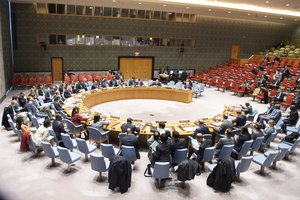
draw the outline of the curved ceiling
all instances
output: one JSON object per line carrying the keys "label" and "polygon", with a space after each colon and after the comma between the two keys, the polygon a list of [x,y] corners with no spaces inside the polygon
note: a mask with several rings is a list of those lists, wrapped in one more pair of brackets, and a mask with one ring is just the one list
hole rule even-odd
{"label": "curved ceiling", "polygon": [[273,22],[290,24],[291,23],[300,24],[300,0],[242,0],[244,1],[238,0],[91,0],[87,1],[77,0],[35,0],[37,1],[29,0],[10,0],[13,2],[32,3],[36,2],[43,3],[56,3],[80,5],[103,6],[126,8],[146,9],[155,10],[191,13],[198,14],[198,15],[237,19],[244,19],[249,20]]}

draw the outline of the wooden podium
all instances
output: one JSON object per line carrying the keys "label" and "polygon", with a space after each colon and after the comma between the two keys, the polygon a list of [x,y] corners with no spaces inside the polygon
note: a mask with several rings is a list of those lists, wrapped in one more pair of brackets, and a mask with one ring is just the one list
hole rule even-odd
{"label": "wooden podium", "polygon": [[153,78],[154,66],[154,57],[152,56],[119,56],[118,59],[118,66],[120,71],[123,75],[125,80],[126,79],[130,79],[133,77],[143,80],[148,80]]}

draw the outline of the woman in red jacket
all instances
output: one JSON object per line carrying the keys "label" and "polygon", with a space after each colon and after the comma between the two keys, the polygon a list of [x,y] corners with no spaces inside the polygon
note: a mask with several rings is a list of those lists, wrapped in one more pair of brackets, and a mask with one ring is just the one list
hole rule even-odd
{"label": "woman in red jacket", "polygon": [[[82,125],[81,124],[82,121],[86,121],[89,119],[87,118],[86,118],[79,114],[79,108],[76,106],[75,106],[72,111],[71,118],[72,123],[76,126],[78,125]],[[86,126],[84,126],[84,130],[82,132],[84,133],[86,140],[88,136],[87,132],[86,127]]]}

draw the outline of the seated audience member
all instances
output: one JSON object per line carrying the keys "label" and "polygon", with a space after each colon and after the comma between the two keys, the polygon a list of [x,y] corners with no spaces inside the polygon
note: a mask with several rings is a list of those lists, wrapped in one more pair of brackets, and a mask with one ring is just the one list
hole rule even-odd
{"label": "seated audience member", "polygon": [[127,135],[121,138],[121,145],[129,146],[133,146],[135,149],[137,159],[140,159],[139,148],[139,144],[138,137],[132,133],[134,132],[129,128],[127,130]]}
{"label": "seated audience member", "polygon": [[184,138],[179,138],[180,134],[179,136],[179,132],[175,131],[173,131],[172,134],[172,139],[173,139],[171,143],[171,155],[173,158],[176,149],[182,149],[187,148],[187,144]]}
{"label": "seated audience member", "polygon": [[157,80],[153,82],[150,86],[159,87],[163,86],[162,85],[160,81],[158,80],[160,79],[155,79]]}
{"label": "seated audience member", "polygon": [[148,147],[152,147],[150,146],[156,141],[157,143],[161,143],[160,142],[159,138],[160,140],[160,135],[159,131],[154,131],[152,136],[147,140],[147,143]]}
{"label": "seated audience member", "polygon": [[170,155],[171,151],[170,144],[168,144],[168,138],[166,134],[161,134],[160,137],[161,143],[157,146],[156,147],[155,151],[153,152],[151,157],[150,160],[152,166],[154,166],[154,163],[157,162],[170,162]]}
{"label": "seated audience member", "polygon": [[260,121],[260,117],[271,113],[275,108],[275,102],[271,102],[269,107],[268,107],[267,111],[266,111],[263,113],[258,114],[257,121],[258,123]]}
{"label": "seated audience member", "polygon": [[246,114],[250,114],[250,116],[253,112],[253,109],[249,102],[247,102],[246,101],[245,106],[239,105],[242,107],[242,111]]}
{"label": "seated audience member", "polygon": [[277,102],[283,102],[285,95],[281,90],[282,89],[278,89],[276,93],[276,95],[272,100],[272,101]]}
{"label": "seated audience member", "polygon": [[49,117],[49,114],[46,112],[40,112],[37,106],[37,104],[33,98],[32,96],[28,96],[28,102],[26,107],[28,112],[29,112],[33,115],[37,117]]}
{"label": "seated audience member", "polygon": [[261,137],[264,136],[264,132],[262,130],[262,124],[258,122],[256,122],[253,126],[253,130],[251,134],[251,138],[252,140],[253,138],[254,142],[257,137]]}
{"label": "seated audience member", "polygon": [[22,132],[21,135],[22,135],[21,140],[20,147],[20,151],[28,151],[29,149],[30,138],[32,133],[31,132],[30,127],[29,125],[25,123],[25,121],[23,117],[18,117],[16,120],[16,128]]}
{"label": "seated audience member", "polygon": [[198,163],[200,163],[203,168],[204,166],[202,162],[201,162],[203,158],[204,152],[206,148],[213,146],[213,141],[210,139],[205,139],[201,133],[198,133],[196,136],[197,145],[193,144],[191,145],[193,146],[189,147],[189,151],[188,158],[190,158],[194,152],[196,154]]}
{"label": "seated audience member", "polygon": [[197,130],[196,128],[193,135],[194,139],[195,137],[198,133],[202,133],[203,135],[210,134],[209,128],[207,127],[203,121],[198,121],[199,128],[198,126]]}
{"label": "seated audience member", "polygon": [[68,85],[66,90],[64,90],[63,95],[65,99],[70,98],[72,96],[73,92],[72,93],[72,88],[69,84],[69,87]]}
{"label": "seated audience member", "polygon": [[87,118],[86,118],[79,114],[79,108],[76,106],[75,106],[72,111],[71,118],[72,123],[76,126],[79,125],[81,125],[81,121],[86,121],[89,119]]}
{"label": "seated audience member", "polygon": [[52,92],[53,94],[53,88],[52,87],[48,87],[45,91],[45,97],[44,101],[45,103],[49,103],[53,101],[53,97]]}
{"label": "seated audience member", "polygon": [[[240,134],[239,134],[234,137],[234,148],[238,153],[242,148],[243,144],[247,141],[251,140],[251,136],[249,132],[247,127],[242,127]],[[237,159],[237,155],[234,153],[232,153],[232,157]]]}
{"label": "seated audience member", "polygon": [[262,91],[261,86],[257,86],[259,87],[256,87],[251,95],[252,97],[253,95],[253,101],[255,101],[256,96]]}
{"label": "seated audience member", "polygon": [[246,124],[247,118],[244,114],[243,115],[241,110],[237,110],[236,112],[237,116],[234,120],[232,120],[234,128],[235,127],[242,127]]}
{"label": "seated audience member", "polygon": [[49,135],[49,131],[51,126],[51,122],[50,119],[45,119],[42,126],[39,127],[36,132],[31,135],[32,138],[35,143],[36,146],[41,147],[41,142],[43,141],[47,141],[47,139]]}
{"label": "seated audience member", "polygon": [[221,127],[215,127],[213,128],[216,134],[219,135],[224,135],[226,130],[228,129],[232,129],[233,128],[233,124],[231,120],[228,120],[228,116],[227,115],[223,115],[223,121],[221,125],[219,126]]}
{"label": "seated audience member", "polygon": [[259,116],[259,121],[262,125],[264,122],[265,121],[267,121],[271,119],[275,121],[276,124],[279,120],[280,120],[281,116],[280,104],[276,104],[274,108],[271,113],[264,115]]}
{"label": "seated audience member", "polygon": [[[68,132],[65,128],[64,124],[62,120],[62,116],[60,114],[56,114],[55,117],[55,119],[52,124],[52,128],[57,138],[57,140],[62,141],[61,132],[62,133],[66,133]],[[56,145],[63,146],[63,144],[61,141],[61,144],[58,144]]]}
{"label": "seated audience member", "polygon": [[218,157],[220,153],[220,152],[224,145],[230,145],[234,144],[234,140],[232,134],[233,134],[231,130],[229,129],[228,128],[225,132],[225,136],[224,138],[220,138],[219,142],[217,143],[215,147],[216,147],[216,152],[215,156]]}
{"label": "seated audience member", "polygon": [[127,123],[125,123],[121,125],[121,130],[123,133],[127,132],[127,129],[131,129],[133,133],[134,134],[138,134],[140,132],[140,128],[132,124],[132,118],[128,117],[130,118],[127,118]]}
{"label": "seated audience member", "polygon": [[18,103],[21,108],[21,110],[19,111],[23,112],[21,111],[26,111],[26,106],[27,102],[25,92],[21,91],[23,92],[20,92],[20,94],[18,98]]}
{"label": "seated audience member", "polygon": [[85,82],[82,80],[80,81],[76,84],[76,88],[77,92],[83,91],[83,90],[87,91],[87,88]]}
{"label": "seated audience member", "polygon": [[271,119],[270,121],[269,119],[267,126],[266,124],[264,131],[263,129],[264,134],[264,138],[263,143],[265,143],[271,134],[275,132],[275,127],[274,129],[275,124],[275,121]]}
{"label": "seated audience member", "polygon": [[38,96],[43,98],[44,100],[45,98],[45,90],[43,85],[42,84],[40,85],[39,86],[37,93]]}
{"label": "seated audience member", "polygon": [[62,107],[63,103],[64,102],[62,102],[60,97],[58,96],[57,95],[54,99],[53,105],[57,111],[62,111],[65,109]]}
{"label": "seated audience member", "polygon": [[102,121],[100,114],[99,116],[98,114],[94,116],[94,121],[92,125],[94,127],[99,129],[103,129],[104,124],[105,125],[108,125],[110,123],[107,119],[106,121],[104,116]]}
{"label": "seated audience member", "polygon": [[286,127],[289,126],[295,126],[297,123],[299,119],[299,115],[295,105],[291,105],[290,108],[290,112],[288,116],[286,117],[288,118],[283,119],[283,124],[281,126],[282,132],[286,134],[287,132]]}
{"label": "seated audience member", "polygon": [[34,86],[30,88],[30,92],[29,95],[33,97],[35,100],[37,98],[36,87]]}

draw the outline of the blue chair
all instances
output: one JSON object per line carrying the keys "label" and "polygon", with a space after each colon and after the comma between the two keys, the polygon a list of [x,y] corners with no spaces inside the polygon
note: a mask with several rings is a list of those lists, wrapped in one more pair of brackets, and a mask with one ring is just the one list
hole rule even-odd
{"label": "blue chair", "polygon": [[79,135],[80,136],[81,134],[82,129],[83,131],[83,125],[77,125],[75,126],[69,119],[65,119],[66,125],[72,135],[76,137]]}
{"label": "blue chair", "polygon": [[169,179],[169,162],[155,162],[154,167],[155,168],[151,168],[152,175],[157,181],[158,179],[158,186],[160,189],[161,185],[161,180],[165,179]]}
{"label": "blue chair", "polygon": [[241,160],[236,160],[235,163],[236,175],[238,181],[240,178],[240,173],[245,172],[249,169],[249,167],[253,158],[252,156],[248,156],[246,157],[242,157]]}
{"label": "blue chair", "polygon": [[199,97],[199,95],[200,97],[203,91],[204,93],[205,88],[205,84],[201,84],[203,83],[196,85],[195,87],[195,91],[194,95],[195,93],[195,98]]}
{"label": "blue chair", "polygon": [[253,160],[253,162],[260,165],[261,166],[260,173],[263,174],[264,172],[265,167],[270,167],[271,165],[278,153],[278,151],[276,151],[268,153],[268,156],[266,157],[263,155],[254,156],[252,160]]}
{"label": "blue chair", "polygon": [[175,82],[174,81],[170,81],[169,83],[168,81],[167,87],[174,88],[175,86]]}
{"label": "blue chair", "polygon": [[53,136],[56,144],[59,145],[62,141],[63,140],[58,140],[58,139],[53,129],[50,129],[49,131],[49,135]]}
{"label": "blue chair", "polygon": [[128,161],[133,162],[137,160],[135,148],[132,146],[128,146],[122,145],[121,148],[121,152],[123,157],[125,157]]}
{"label": "blue chair", "polygon": [[121,147],[121,144],[122,138],[126,136],[127,134],[128,133],[124,133],[122,132],[118,134],[119,143],[119,147]]}
{"label": "blue chair", "polygon": [[289,155],[293,154],[296,148],[300,142],[300,137],[293,143],[289,143],[284,141],[279,144],[278,147],[279,148],[283,149],[284,148],[288,148],[288,152],[285,157],[287,160],[289,156]]}
{"label": "blue chair", "polygon": [[95,171],[99,172],[99,178],[98,176],[97,180],[101,181],[102,177],[102,172],[106,172],[108,170],[110,162],[107,160],[103,158],[105,157],[101,156],[100,156],[93,154],[90,155],[91,165],[91,169]]}
{"label": "blue chair", "polygon": [[295,126],[287,126],[287,130],[288,134],[290,132],[300,132],[300,118],[299,118]]}
{"label": "blue chair", "polygon": [[275,130],[278,132],[282,131],[281,130],[281,127],[283,123],[283,120],[281,119],[279,119],[276,124],[275,126]]}
{"label": "blue chair", "polygon": [[262,143],[264,139],[264,136],[260,137],[257,137],[253,143],[250,149],[250,155],[254,155],[253,154],[254,151],[258,151],[259,150]]}
{"label": "blue chair", "polygon": [[232,152],[234,145],[224,145],[222,148],[218,157],[219,160],[223,160],[229,158]]}
{"label": "blue chair", "polygon": [[264,144],[264,146],[270,148],[271,141],[272,143],[276,137],[278,133],[276,130],[270,135],[269,136]]}
{"label": "blue chair", "polygon": [[73,151],[74,148],[77,148],[77,144],[75,139],[71,139],[70,135],[63,133],[61,133],[61,136],[65,147],[69,149],[71,150],[69,151]]}
{"label": "blue chair", "polygon": [[55,157],[58,157],[59,155],[59,154],[56,147],[52,147],[50,143],[48,142],[43,141],[41,142],[43,150],[44,151],[46,156],[50,158],[51,158],[51,162],[52,164],[50,165],[55,166]]}
{"label": "blue chair", "polygon": [[30,141],[28,145],[29,146],[29,150],[35,155],[33,156],[38,156],[39,149],[36,145],[31,135],[30,137]]}
{"label": "blue chair", "polygon": [[253,121],[255,117],[258,112],[257,108],[256,110],[255,108],[252,113],[253,114],[247,114],[246,118],[247,116],[247,121],[249,121],[253,122]]}
{"label": "blue chair", "polygon": [[21,131],[17,129],[13,121],[9,119],[8,121],[10,125],[10,126],[15,134],[16,135],[17,135],[19,140],[21,141],[22,137],[22,135]]}
{"label": "blue chair", "polygon": [[246,156],[248,152],[249,151],[251,146],[253,142],[253,140],[248,140],[250,141],[246,141],[243,145],[240,151],[235,151],[237,150],[233,149],[233,152],[238,155],[238,161],[242,156]]}
{"label": "blue chair", "polygon": [[[89,126],[87,129],[89,134],[89,140],[90,142],[93,141],[100,144],[104,141],[108,141],[106,142],[109,143],[109,139],[108,134],[110,131],[103,131],[101,128],[101,130],[97,128]],[[100,147],[101,149],[101,146]]]}
{"label": "blue chair", "polygon": [[101,147],[102,155],[106,158],[110,159],[110,160],[116,155],[115,152],[114,148],[112,144],[107,144],[101,143]]}
{"label": "blue chair", "polygon": [[64,119],[70,120],[71,119],[65,112],[61,111],[58,112],[63,116]]}
{"label": "blue chair", "polygon": [[76,162],[76,161],[80,160],[80,155],[79,155],[75,153],[71,152],[66,148],[58,146],[57,149],[59,153],[59,156],[62,161],[68,165],[67,168],[67,172],[70,172],[71,168],[70,169],[71,164]]}
{"label": "blue chair", "polygon": [[96,146],[89,144],[87,144],[87,143],[84,139],[76,138],[76,141],[78,146],[78,150],[83,153],[85,154],[85,161],[88,161],[88,154],[89,154],[95,151],[97,148]]}
{"label": "blue chair", "polygon": [[213,156],[214,156],[216,150],[214,146],[212,147],[205,148],[202,160],[201,161],[202,165],[202,169],[204,169],[205,162],[211,162],[213,160]]}
{"label": "blue chair", "polygon": [[180,81],[179,81],[175,84],[175,88],[178,89],[183,89],[183,83]]}
{"label": "blue chair", "polygon": [[179,165],[182,161],[187,159],[188,149],[186,148],[182,149],[176,149],[174,153],[174,155],[172,159],[172,163],[175,165]]}
{"label": "blue chair", "polygon": [[31,118],[32,124],[37,130],[39,128],[41,124],[35,116],[33,116]]}
{"label": "blue chair", "polygon": [[[284,158],[288,152],[289,148],[288,147],[284,147],[282,148],[278,147],[278,151],[279,151],[276,157],[275,157],[273,162],[272,165],[273,168],[276,168],[276,163]],[[266,152],[263,154],[267,157],[270,153],[270,151]]]}

